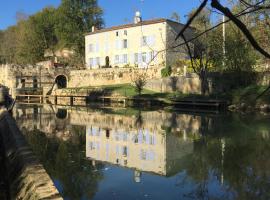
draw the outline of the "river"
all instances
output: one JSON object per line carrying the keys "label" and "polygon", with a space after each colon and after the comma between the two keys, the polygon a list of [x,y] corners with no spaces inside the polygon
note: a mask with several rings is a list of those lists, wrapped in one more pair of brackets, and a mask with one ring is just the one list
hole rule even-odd
{"label": "river", "polygon": [[251,199],[270,199],[270,116],[259,114],[242,114],[220,113],[198,114],[174,112],[169,112],[162,110],[152,110],[146,111],[127,108],[120,108],[108,107],[104,108],[68,107],[57,107],[48,105],[38,106],[21,105],[17,104],[13,115],[31,147],[40,160],[51,177],[62,196],[67,200],[86,199],[102,200],[114,199],[118,200],[131,199]]}

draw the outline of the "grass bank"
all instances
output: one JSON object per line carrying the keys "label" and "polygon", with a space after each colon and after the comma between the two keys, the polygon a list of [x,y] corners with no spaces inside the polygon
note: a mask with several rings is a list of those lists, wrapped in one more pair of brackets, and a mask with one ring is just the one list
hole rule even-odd
{"label": "grass bank", "polygon": [[139,97],[147,99],[160,100],[169,104],[174,100],[184,100],[188,99],[201,100],[210,100],[214,99],[223,100],[228,102],[238,108],[242,105],[251,107],[251,106],[255,107],[259,107],[263,105],[270,105],[270,91],[269,91],[259,98],[257,98],[268,86],[249,85],[251,86],[235,89],[227,92],[227,93],[208,95],[206,96],[198,94],[183,94],[179,92],[161,93],[145,89],[144,88],[140,96],[138,94],[134,85],[128,84],[120,84],[118,85],[106,85],[98,87],[90,87],[72,88],[68,88],[64,90],[76,93],[84,92],[96,94],[95,92],[99,91],[102,95],[122,96],[131,98],[134,97]]}
{"label": "grass bank", "polygon": [[64,92],[76,94],[82,93],[87,94],[111,96],[119,96],[126,97],[130,98],[137,97],[148,99],[160,99],[165,101],[180,100],[192,99],[197,100],[202,100],[219,99],[223,100],[227,98],[228,95],[206,95],[208,96],[197,94],[184,94],[180,92],[164,92],[162,93],[146,89],[143,89],[141,95],[138,94],[136,90],[135,86],[134,86],[130,84],[120,84],[116,85],[105,85],[97,87],[88,87],[70,88],[62,89],[63,91]]}
{"label": "grass bank", "polygon": [[232,105],[228,107],[231,110],[252,111],[257,110],[259,111],[270,112],[270,91],[265,92],[261,97],[260,95],[266,90],[267,86],[250,85],[250,86],[242,88],[237,89],[230,92],[228,96],[230,96],[231,102]]}
{"label": "grass bank", "polygon": [[258,96],[264,92],[267,87],[268,86],[264,86],[253,85],[243,88],[241,88],[234,90],[231,92],[232,102],[234,104],[240,103],[255,104],[269,104],[270,102],[270,91],[267,92],[259,98],[257,98]]}

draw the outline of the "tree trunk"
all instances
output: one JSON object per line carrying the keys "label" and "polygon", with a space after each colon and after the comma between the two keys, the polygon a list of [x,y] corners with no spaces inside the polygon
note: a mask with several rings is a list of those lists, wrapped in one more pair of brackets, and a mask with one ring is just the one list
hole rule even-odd
{"label": "tree trunk", "polygon": [[207,74],[206,70],[201,70],[199,77],[201,82],[201,94],[204,95],[208,95],[209,93],[209,87],[208,83]]}

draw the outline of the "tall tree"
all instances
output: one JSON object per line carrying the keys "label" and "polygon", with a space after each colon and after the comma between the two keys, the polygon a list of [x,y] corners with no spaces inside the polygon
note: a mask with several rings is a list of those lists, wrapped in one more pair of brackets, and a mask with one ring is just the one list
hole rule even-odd
{"label": "tall tree", "polygon": [[[211,64],[211,54],[216,51],[214,51],[213,52],[211,48],[210,49],[211,43],[215,42],[213,41],[211,35],[214,33],[207,33],[201,37],[196,40],[194,48],[190,47],[188,43],[186,44],[187,50],[190,56],[191,62],[191,68],[192,66],[194,72],[197,73],[200,78],[201,82],[201,90],[202,94],[206,94],[208,92],[207,73],[209,68]],[[202,11],[192,23],[191,25],[195,28],[195,34],[198,33],[202,32],[206,30],[210,27],[211,23],[210,18],[210,13],[208,10],[204,9]],[[196,11],[197,10],[194,10],[188,15],[190,19],[192,17]],[[181,36],[184,38],[185,41],[184,35]]]}
{"label": "tall tree", "polygon": [[0,40],[0,51],[1,63],[16,63],[15,54],[15,53],[17,46],[16,32],[17,28],[16,26],[12,26],[2,32]]}
{"label": "tall tree", "polygon": [[26,21],[20,21],[18,24],[17,39],[18,45],[16,53],[17,62],[20,63],[25,63],[23,64],[29,63],[33,64],[39,61],[44,60],[44,54],[47,49],[49,49],[53,51],[57,43],[57,38],[55,34],[55,23],[54,19],[55,9],[51,7],[50,8],[46,8],[36,14],[32,16]]}
{"label": "tall tree", "polygon": [[103,25],[102,15],[103,11],[98,5],[96,0],[62,0],[61,4],[57,11],[57,19],[58,21],[56,29],[57,36],[59,39],[59,47],[67,47],[73,49],[81,59],[83,62],[85,47],[84,34],[91,31],[91,26],[95,26],[100,29]]}

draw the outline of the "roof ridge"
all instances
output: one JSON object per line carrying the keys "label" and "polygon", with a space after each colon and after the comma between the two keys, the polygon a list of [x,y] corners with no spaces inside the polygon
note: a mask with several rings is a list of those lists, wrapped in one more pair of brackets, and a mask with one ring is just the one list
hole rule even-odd
{"label": "roof ridge", "polygon": [[155,18],[157,19],[145,20],[144,20],[138,23],[132,23],[120,25],[110,27],[101,29],[99,30],[97,30],[93,32],[86,33],[85,36],[89,35],[93,35],[99,33],[111,31],[116,30],[128,28],[133,27],[145,25],[155,24],[156,23],[168,22],[168,21],[180,24],[181,26],[181,23],[168,19],[164,18]]}

